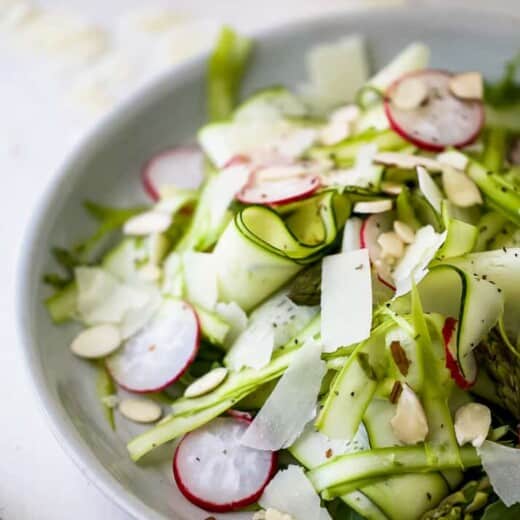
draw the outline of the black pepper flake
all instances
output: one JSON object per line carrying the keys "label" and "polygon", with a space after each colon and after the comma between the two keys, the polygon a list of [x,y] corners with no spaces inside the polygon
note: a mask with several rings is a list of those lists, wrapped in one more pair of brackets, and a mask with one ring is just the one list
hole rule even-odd
{"label": "black pepper flake", "polygon": [[339,396],[339,391],[335,390],[334,389],[334,394],[337,396]]}
{"label": "black pepper flake", "polygon": [[351,397],[354,397],[355,396],[355,392],[353,390],[350,394]]}
{"label": "black pepper flake", "polygon": [[429,492],[426,493],[426,494],[428,501],[431,501],[432,499],[432,494]]}
{"label": "black pepper flake", "polygon": [[200,458],[199,457],[195,457],[195,460],[198,462],[200,462]]}
{"label": "black pepper flake", "polygon": [[356,265],[355,270],[361,270],[363,268],[363,264],[361,264],[357,266]]}
{"label": "black pepper flake", "polygon": [[504,252],[505,253],[507,253],[507,248],[504,246],[502,249]]}

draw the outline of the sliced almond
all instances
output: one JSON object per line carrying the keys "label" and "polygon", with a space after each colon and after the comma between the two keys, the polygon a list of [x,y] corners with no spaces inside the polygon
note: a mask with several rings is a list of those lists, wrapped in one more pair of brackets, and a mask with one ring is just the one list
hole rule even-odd
{"label": "sliced almond", "polygon": [[162,415],[162,409],[157,403],[149,399],[133,398],[126,398],[121,401],[118,408],[120,413],[129,420],[139,423],[150,423],[159,420]]}
{"label": "sliced almond", "polygon": [[226,378],[228,374],[228,370],[223,367],[219,367],[212,370],[190,384],[186,389],[184,393],[184,397],[191,398],[205,394],[218,387]]}
{"label": "sliced almond", "polygon": [[469,160],[466,155],[455,150],[448,150],[437,155],[437,160],[440,164],[445,166],[449,166],[458,170],[465,171],[467,167]]}
{"label": "sliced almond", "polygon": [[122,341],[120,330],[117,326],[110,324],[103,324],[94,326],[86,329],[79,333],[72,342],[70,346],[71,351],[77,356],[90,359],[100,358],[108,355],[117,349],[120,345]]}
{"label": "sliced almond", "polygon": [[255,180],[259,183],[263,182],[276,181],[300,176],[307,173],[307,169],[302,165],[282,165],[278,166],[271,166],[258,169],[255,174]]}
{"label": "sliced almond", "polygon": [[468,207],[479,204],[482,204],[483,200],[480,191],[476,185],[466,174],[451,167],[447,167],[443,169],[442,178],[442,182],[444,191],[449,201],[459,207]]}
{"label": "sliced almond", "polygon": [[361,115],[361,111],[357,105],[347,105],[334,110],[330,116],[330,121],[333,122],[345,123],[345,124],[349,125],[355,121]]}
{"label": "sliced almond", "polygon": [[388,181],[383,181],[381,184],[381,191],[384,193],[391,195],[398,195],[402,192],[403,188],[403,185],[399,183]]}
{"label": "sliced almond", "polygon": [[380,234],[377,240],[382,249],[382,258],[389,256],[396,258],[400,258],[404,252],[404,244],[395,231],[391,231]]}
{"label": "sliced almond", "polygon": [[416,444],[425,440],[429,430],[426,416],[422,405],[419,399],[415,393],[407,384],[403,384],[401,393],[398,400],[395,414],[390,421],[394,433],[398,440],[408,445]]}
{"label": "sliced almond", "polygon": [[450,79],[448,86],[451,92],[456,98],[467,100],[481,100],[483,97],[483,82],[482,75],[477,72],[469,72],[455,75]]}
{"label": "sliced almond", "polygon": [[419,78],[411,77],[400,82],[394,90],[391,97],[391,102],[398,108],[404,110],[413,110],[419,107],[426,99],[428,95],[428,89],[424,81]]}
{"label": "sliced almond", "polygon": [[320,130],[320,140],[323,145],[330,146],[338,143],[350,136],[351,131],[350,127],[347,123],[340,121],[333,121],[324,127]]}
{"label": "sliced almond", "polygon": [[457,410],[455,416],[454,428],[458,444],[462,446],[467,443],[471,443],[474,447],[480,447],[488,435],[491,424],[491,414],[490,410],[487,406],[477,403],[468,403]]}
{"label": "sliced almond", "polygon": [[354,204],[353,212],[356,213],[369,214],[380,213],[391,210],[393,205],[392,200],[386,199],[381,199],[383,200],[378,200],[358,202]]}
{"label": "sliced almond", "polygon": [[172,219],[171,215],[166,213],[152,210],[152,211],[145,212],[135,216],[125,222],[123,229],[124,234],[128,235],[141,236],[148,235],[154,233],[160,233],[166,231],[170,226]]}
{"label": "sliced almond", "polygon": [[376,163],[390,166],[394,166],[405,169],[414,169],[418,166],[422,166],[431,172],[439,172],[442,170],[442,166],[438,161],[424,156],[395,152],[380,152],[375,154],[373,161]]}
{"label": "sliced almond", "polygon": [[402,221],[396,220],[393,224],[394,231],[397,235],[405,244],[412,244],[415,238],[415,233],[413,229],[408,225]]}

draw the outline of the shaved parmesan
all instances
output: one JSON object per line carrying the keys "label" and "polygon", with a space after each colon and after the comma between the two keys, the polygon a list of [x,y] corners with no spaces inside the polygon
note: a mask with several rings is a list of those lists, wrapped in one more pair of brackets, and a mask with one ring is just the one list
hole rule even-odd
{"label": "shaved parmesan", "polygon": [[477,450],[482,462],[483,467],[490,479],[492,485],[495,492],[504,503],[508,507],[516,503],[520,502],[520,486],[518,485],[520,481],[520,449],[507,447],[500,444],[485,440],[481,447]]}
{"label": "shaved parmesan", "polygon": [[419,187],[421,191],[427,200],[436,211],[440,214],[441,208],[441,204],[444,197],[441,191],[423,166],[417,166],[417,174]]}
{"label": "shaved parmesan", "polygon": [[405,294],[411,290],[412,284],[412,278],[417,284],[428,272],[427,267],[445,240],[447,235],[446,231],[442,233],[436,233],[432,226],[428,225],[421,228],[416,232],[414,242],[408,246],[403,256],[396,266],[393,274],[396,290],[395,297]]}
{"label": "shaved parmesan", "polygon": [[308,422],[315,416],[317,399],[323,377],[326,371],[326,364],[321,359],[321,349],[319,344],[311,340],[306,342],[295,354],[289,367],[279,381],[271,394],[243,436],[241,441],[244,445],[258,449],[275,451],[290,446],[301,433]]}
{"label": "shaved parmesan", "polygon": [[317,307],[296,306],[285,294],[278,294],[266,302],[253,312],[250,318],[249,325],[239,336],[231,347],[226,359],[226,365],[235,370],[239,370],[245,366],[260,369],[270,361],[273,350],[285,344],[307,324],[317,312]]}
{"label": "shaved parmesan", "polygon": [[421,43],[412,43],[402,51],[385,67],[378,72],[374,77],[369,80],[368,84],[382,91],[386,90],[393,82],[406,73],[425,68],[428,64],[430,52],[428,47]]}
{"label": "shaved parmesan", "polygon": [[368,79],[368,62],[363,38],[358,35],[352,35],[337,42],[320,44],[313,47],[306,57],[307,67],[310,83],[305,89],[309,92],[309,97],[314,98],[315,104],[324,109],[329,109],[342,103],[354,101],[357,92]]}
{"label": "shaved parmesan", "polygon": [[131,307],[127,310],[122,318],[120,325],[120,329],[122,338],[126,339],[133,335],[143,328],[159,309],[162,301],[159,291],[154,287],[148,286],[141,289],[148,292],[148,298],[144,304],[136,307]]}
{"label": "shaved parmesan", "polygon": [[211,224],[221,222],[230,204],[234,199],[236,194],[245,186],[248,181],[250,173],[248,165],[238,164],[224,169],[215,177],[213,181],[209,198],[209,216]]}
{"label": "shaved parmesan", "polygon": [[213,309],[217,302],[218,294],[216,265],[214,257],[211,253],[205,253],[189,251],[183,254],[183,268],[188,300],[209,310]]}
{"label": "shaved parmesan", "polygon": [[347,346],[359,342],[367,338],[370,333],[372,318],[372,296],[370,263],[367,249],[361,249],[351,252],[328,256],[323,259],[321,294],[321,335],[325,352],[334,352],[338,347]]}
{"label": "shaved parmesan", "polygon": [[248,319],[247,315],[237,303],[233,302],[228,303],[218,302],[215,308],[216,313],[230,325],[230,329],[225,339],[224,343],[225,347],[230,347],[245,329],[248,323]]}
{"label": "shaved parmesan", "polygon": [[346,221],[344,229],[342,244],[342,252],[344,253],[354,251],[360,249],[360,234],[363,221],[357,217],[351,217]]}
{"label": "shaved parmesan", "polygon": [[290,514],[296,520],[331,520],[331,517],[325,509],[321,507],[320,499],[312,485],[305,475],[303,468],[295,465],[289,465],[287,469],[278,471],[278,472],[267,486],[259,500],[259,504],[266,509],[270,508],[275,509],[281,512]]}
{"label": "shaved parmesan", "polygon": [[77,306],[80,316],[84,322],[91,325],[102,323],[119,323],[123,322],[128,311],[132,309],[142,309],[151,302],[153,291],[149,286],[143,287],[121,283],[111,274],[100,268],[90,267],[81,267],[74,270],[78,289]]}

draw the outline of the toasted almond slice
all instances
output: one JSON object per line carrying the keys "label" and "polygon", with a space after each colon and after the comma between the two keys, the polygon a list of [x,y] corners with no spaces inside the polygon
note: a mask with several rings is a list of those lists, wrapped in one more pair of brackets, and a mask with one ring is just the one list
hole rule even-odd
{"label": "toasted almond slice", "polygon": [[483,82],[482,75],[478,72],[469,72],[455,75],[449,80],[449,88],[452,94],[459,99],[472,100],[481,100],[483,97]]}
{"label": "toasted almond slice", "polygon": [[361,112],[357,105],[346,105],[335,110],[330,116],[330,121],[335,122],[345,123],[349,125],[355,121],[360,116]]}
{"label": "toasted almond slice", "polygon": [[125,222],[123,229],[124,234],[129,235],[141,236],[156,233],[160,233],[167,230],[171,223],[172,217],[167,213],[151,210],[135,216]]}
{"label": "toasted almond slice", "polygon": [[402,241],[402,242],[406,244],[412,244],[415,238],[415,233],[413,229],[408,225],[402,221],[396,220],[393,224],[394,230],[397,235]]}
{"label": "toasted almond slice", "polygon": [[421,166],[432,172],[442,171],[442,165],[437,161],[427,157],[397,152],[380,152],[375,154],[373,161],[376,163],[390,166],[394,166],[405,169],[414,169],[418,166]]}
{"label": "toasted almond slice", "polygon": [[381,191],[384,193],[391,195],[398,195],[402,192],[403,188],[403,185],[395,182],[387,181],[383,181],[381,184]]}
{"label": "toasted almond slice", "polygon": [[415,393],[407,384],[403,384],[401,394],[397,403],[396,411],[390,422],[395,436],[403,443],[409,445],[415,444],[424,441],[429,431],[427,420],[423,407],[419,399]]}
{"label": "toasted almond slice", "polygon": [[206,394],[220,385],[226,378],[228,374],[228,370],[223,367],[219,367],[212,370],[196,380],[185,389],[184,396],[188,398],[191,398]]}
{"label": "toasted almond slice", "polygon": [[419,107],[424,102],[428,95],[428,89],[424,81],[419,78],[410,77],[405,81],[401,81],[392,93],[391,100],[396,107],[403,110],[413,110]]}
{"label": "toasted almond slice", "polygon": [[137,398],[126,398],[121,401],[118,408],[120,413],[129,420],[139,423],[149,423],[154,422],[160,419],[162,415],[162,409],[157,403],[149,399]]}
{"label": "toasted almond slice", "polygon": [[450,202],[459,207],[469,207],[478,204],[482,204],[483,200],[480,191],[476,185],[466,174],[451,167],[447,167],[443,169],[442,178],[443,187],[447,197]]}
{"label": "toasted almond slice", "polygon": [[110,324],[103,324],[94,326],[86,329],[79,333],[72,342],[70,346],[71,351],[77,356],[90,359],[100,358],[106,356],[116,350],[120,345],[122,341],[120,330],[117,326]]}
{"label": "toasted almond slice", "polygon": [[400,258],[404,252],[404,246],[403,242],[399,237],[396,232],[392,231],[388,231],[390,232],[381,233],[377,240],[382,249],[382,257],[385,258],[388,256],[396,258]]}
{"label": "toasted almond slice", "polygon": [[351,131],[350,127],[347,123],[340,121],[333,121],[324,127],[320,130],[320,140],[323,145],[330,146],[335,144],[345,139],[349,136]]}
{"label": "toasted almond slice", "polygon": [[458,444],[461,446],[469,442],[476,447],[480,447],[488,435],[491,424],[491,414],[490,410],[487,406],[477,403],[468,403],[457,410],[455,416],[454,428]]}
{"label": "toasted almond slice", "polygon": [[465,171],[467,167],[469,161],[467,156],[455,150],[448,150],[437,155],[437,161],[442,165],[449,166],[458,170]]}
{"label": "toasted almond slice", "polygon": [[353,212],[358,213],[367,214],[380,213],[391,210],[393,205],[392,200],[386,199],[377,200],[358,202],[354,205]]}

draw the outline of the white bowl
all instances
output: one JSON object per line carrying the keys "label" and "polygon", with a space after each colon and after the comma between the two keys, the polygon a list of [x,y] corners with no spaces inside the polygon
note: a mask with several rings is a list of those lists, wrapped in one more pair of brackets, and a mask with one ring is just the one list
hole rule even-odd
{"label": "white bowl", "polygon": [[[138,174],[140,166],[151,154],[167,146],[187,141],[204,121],[205,93],[205,58],[200,58],[174,70],[108,117],[72,155],[63,167],[35,213],[26,238],[18,278],[18,314],[25,355],[37,393],[58,439],[83,472],[120,506],[139,519],[204,519],[210,515],[189,504],[175,488],[170,469],[172,446],[167,446],[143,464],[136,465],[127,457],[124,440],[131,434],[123,423],[115,434],[108,428],[95,393],[92,367],[69,354],[67,346],[77,328],[74,324],[58,327],[51,324],[42,302],[47,293],[40,281],[43,273],[54,267],[49,253],[50,245],[70,245],[88,233],[93,227],[80,205],[84,199],[123,205],[144,201]],[[432,67],[465,70],[479,70],[492,77],[500,74],[503,63],[519,49],[518,19],[460,9],[415,9],[407,7],[344,13],[276,28],[258,35],[253,59],[245,84],[245,92],[273,84],[296,85],[304,79],[304,58],[306,50],[314,44],[357,32],[366,36],[371,56],[376,67],[383,65],[404,46],[414,40],[421,40],[432,48]]]}

